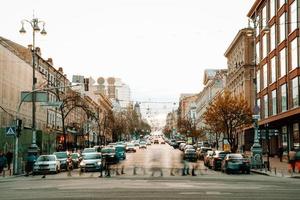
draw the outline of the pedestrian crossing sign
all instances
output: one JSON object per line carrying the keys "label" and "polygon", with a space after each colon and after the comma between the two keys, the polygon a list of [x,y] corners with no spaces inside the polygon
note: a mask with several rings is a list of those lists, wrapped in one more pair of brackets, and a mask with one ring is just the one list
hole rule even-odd
{"label": "pedestrian crossing sign", "polygon": [[6,135],[15,135],[15,131],[16,133],[15,128],[15,127],[6,127]]}

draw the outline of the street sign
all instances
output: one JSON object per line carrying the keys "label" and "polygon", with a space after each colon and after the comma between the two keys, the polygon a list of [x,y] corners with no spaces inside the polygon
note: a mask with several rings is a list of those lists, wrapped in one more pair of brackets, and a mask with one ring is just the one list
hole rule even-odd
{"label": "street sign", "polygon": [[6,135],[10,136],[11,135],[15,135],[16,133],[15,127],[6,127]]}
{"label": "street sign", "polygon": [[[46,102],[48,101],[48,97],[47,92],[39,91],[35,91],[37,92],[34,92],[36,96],[35,97],[35,102]],[[32,102],[32,100],[33,92],[23,91],[21,93],[21,101],[26,102]]]}

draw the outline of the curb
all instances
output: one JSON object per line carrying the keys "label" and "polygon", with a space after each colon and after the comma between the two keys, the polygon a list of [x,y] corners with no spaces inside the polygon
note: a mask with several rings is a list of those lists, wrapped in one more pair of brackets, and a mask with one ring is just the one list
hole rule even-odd
{"label": "curb", "polygon": [[267,176],[269,176],[271,175],[265,172],[251,169],[250,171],[253,173]]}

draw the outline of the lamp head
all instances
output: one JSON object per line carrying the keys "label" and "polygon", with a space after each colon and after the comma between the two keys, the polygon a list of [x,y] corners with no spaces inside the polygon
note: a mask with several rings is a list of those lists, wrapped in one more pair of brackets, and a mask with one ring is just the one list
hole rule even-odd
{"label": "lamp head", "polygon": [[34,22],[33,30],[37,32],[41,30],[40,29],[37,22]]}
{"label": "lamp head", "polygon": [[45,30],[44,25],[43,28],[41,32],[40,31],[41,35],[46,35],[47,33]]}
{"label": "lamp head", "polygon": [[20,34],[25,34],[26,32],[26,30],[24,28],[24,24],[22,22],[22,26],[20,30],[19,29]]}

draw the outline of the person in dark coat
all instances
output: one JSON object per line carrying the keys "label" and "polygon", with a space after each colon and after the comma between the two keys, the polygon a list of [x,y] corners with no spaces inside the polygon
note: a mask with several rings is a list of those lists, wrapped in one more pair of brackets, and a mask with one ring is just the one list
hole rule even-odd
{"label": "person in dark coat", "polygon": [[8,169],[9,171],[11,168],[11,166],[13,158],[13,153],[10,151],[9,150],[6,154]]}
{"label": "person in dark coat", "polygon": [[7,164],[7,160],[3,152],[1,150],[0,153],[0,175],[2,173]]}

